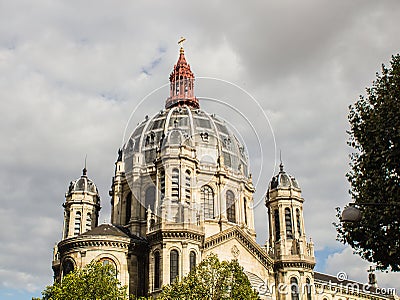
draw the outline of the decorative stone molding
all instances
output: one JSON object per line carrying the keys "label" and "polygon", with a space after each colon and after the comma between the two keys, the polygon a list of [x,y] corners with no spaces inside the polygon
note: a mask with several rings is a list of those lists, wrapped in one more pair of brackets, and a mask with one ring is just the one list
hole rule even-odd
{"label": "decorative stone molding", "polygon": [[159,230],[148,234],[147,239],[150,243],[154,243],[159,242],[165,239],[177,238],[182,239],[186,239],[193,240],[198,242],[203,243],[204,239],[204,235],[199,233],[190,231],[189,230],[185,230],[167,231]]}
{"label": "decorative stone molding", "polygon": [[78,248],[101,247],[110,247],[115,248],[128,249],[131,243],[131,239],[119,240],[109,240],[103,239],[99,237],[95,239],[90,239],[82,238],[74,238],[61,241],[58,245],[59,253],[63,253],[71,249]]}
{"label": "decorative stone molding", "polygon": [[236,259],[237,259],[240,253],[240,252],[237,246],[235,245],[233,246],[232,246],[231,250],[232,256]]}
{"label": "decorative stone molding", "polygon": [[287,268],[303,268],[309,270],[313,270],[315,263],[314,261],[307,262],[303,260],[304,261],[284,261],[286,262],[280,261],[276,262],[274,268],[276,270]]}
{"label": "decorative stone molding", "polygon": [[260,261],[263,265],[269,269],[273,268],[273,261],[265,251],[253,240],[238,227],[236,226],[206,239],[204,243],[204,249],[212,248],[228,240],[234,239],[238,240],[243,247],[244,247]]}

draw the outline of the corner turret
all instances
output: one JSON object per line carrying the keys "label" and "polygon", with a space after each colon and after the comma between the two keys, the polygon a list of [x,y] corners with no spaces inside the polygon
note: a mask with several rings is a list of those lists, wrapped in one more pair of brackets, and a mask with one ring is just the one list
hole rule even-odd
{"label": "corner turret", "polygon": [[92,229],[98,225],[98,219],[100,208],[100,199],[97,187],[92,180],[87,177],[87,170],[85,166],[81,177],[71,182],[65,196],[66,199],[63,205],[64,209],[64,220],[63,239],[74,237]]}
{"label": "corner turret", "polygon": [[[277,283],[283,283],[288,286],[293,286],[297,287],[313,284],[313,269],[315,265],[314,249],[312,241],[308,243],[306,238],[303,214],[303,206],[304,200],[301,196],[301,190],[298,183],[295,178],[284,171],[283,165],[281,162],[279,173],[273,177],[269,184],[265,202],[268,211],[269,219],[269,228],[270,232],[269,237],[269,251],[275,262],[276,277]],[[277,299],[284,299],[286,295],[282,294],[277,295]]]}

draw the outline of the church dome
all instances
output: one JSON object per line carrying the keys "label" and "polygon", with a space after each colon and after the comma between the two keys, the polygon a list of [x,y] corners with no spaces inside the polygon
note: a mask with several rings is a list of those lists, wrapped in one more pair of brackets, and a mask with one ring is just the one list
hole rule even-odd
{"label": "church dome", "polygon": [[220,164],[236,172],[241,172],[247,176],[248,174],[248,161],[245,147],[236,137],[229,128],[224,120],[199,109],[184,105],[163,110],[151,118],[146,117],[144,121],[138,125],[125,146],[125,156],[130,156],[134,153],[144,153],[144,164],[152,164],[156,158],[158,151],[170,147],[188,146],[196,150],[196,157],[200,162],[200,164],[215,164],[219,161]]}
{"label": "church dome", "polygon": [[[194,94],[194,75],[185,59],[183,48],[181,48],[179,58],[170,76],[170,94],[166,101],[165,108],[150,119],[147,115],[144,121],[137,126],[124,147],[124,159],[126,163],[126,170],[132,170],[134,164],[151,165],[157,157],[158,153],[170,148],[185,146],[194,149],[195,158],[200,162],[200,166],[217,167],[218,164],[236,173],[248,176],[248,160],[245,147],[237,138],[228,127],[225,121],[200,109],[199,101]],[[142,154],[144,158],[140,160],[132,158],[137,153]]]}
{"label": "church dome", "polygon": [[67,194],[68,195],[72,193],[87,193],[95,195],[98,195],[98,190],[94,182],[87,177],[87,171],[84,167],[83,172],[83,173],[81,177],[73,181],[71,181]]}
{"label": "church dome", "polygon": [[268,190],[270,191],[279,188],[289,188],[300,189],[299,185],[296,179],[292,176],[286,173],[283,168],[283,164],[281,162],[280,167],[280,172],[271,179],[273,180],[270,181]]}

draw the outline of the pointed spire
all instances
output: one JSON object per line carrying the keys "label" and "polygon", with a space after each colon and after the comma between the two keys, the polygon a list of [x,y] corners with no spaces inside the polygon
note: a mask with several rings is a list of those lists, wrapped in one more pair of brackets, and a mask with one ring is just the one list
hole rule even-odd
{"label": "pointed spire", "polygon": [[[190,70],[190,65],[187,64],[184,54],[184,52],[183,43],[187,40],[183,37],[182,36],[178,42],[179,47],[180,45],[180,55],[178,60],[176,66],[186,66],[188,67],[191,74],[192,76],[193,74]],[[170,79],[171,81],[171,76]]]}
{"label": "pointed spire", "polygon": [[180,52],[179,57],[169,78],[170,80],[170,96],[167,98],[165,107],[168,109],[177,106],[181,106],[186,105],[193,108],[199,108],[199,104],[197,99],[194,95],[194,82],[195,78],[193,73],[190,68],[190,66],[187,62],[185,56],[183,47],[183,43],[186,39],[182,37],[178,42],[180,46]]}
{"label": "pointed spire", "polygon": [[284,166],[282,160],[282,153],[280,149],[280,166],[279,164],[280,168],[280,171],[281,173],[284,172]]}
{"label": "pointed spire", "polygon": [[122,158],[123,152],[121,148],[118,150],[118,155],[117,162],[121,162],[122,160]]}
{"label": "pointed spire", "polygon": [[86,169],[87,161],[87,154],[86,154],[84,162],[84,169],[82,170],[83,174],[82,176],[86,176],[87,174],[87,167]]}

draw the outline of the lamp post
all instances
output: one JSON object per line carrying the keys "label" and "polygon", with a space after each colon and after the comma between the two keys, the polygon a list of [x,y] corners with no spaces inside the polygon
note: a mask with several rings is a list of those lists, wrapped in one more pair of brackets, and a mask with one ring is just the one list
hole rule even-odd
{"label": "lamp post", "polygon": [[356,207],[359,206],[372,206],[379,207],[396,206],[400,206],[400,203],[349,203],[349,204],[343,211],[341,217],[341,221],[344,222],[357,222],[361,220],[362,215],[361,211]]}

